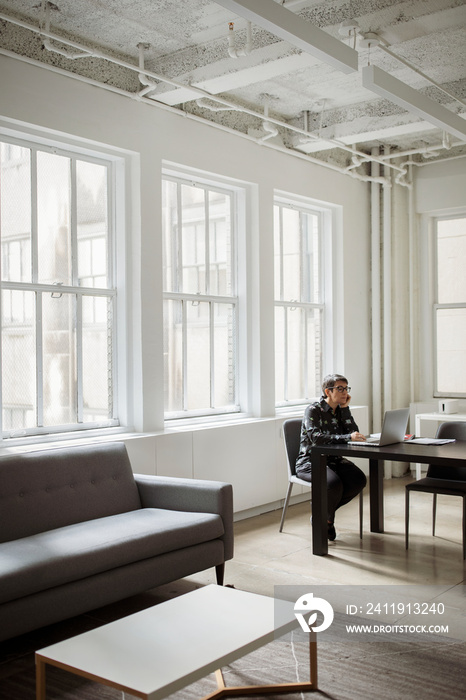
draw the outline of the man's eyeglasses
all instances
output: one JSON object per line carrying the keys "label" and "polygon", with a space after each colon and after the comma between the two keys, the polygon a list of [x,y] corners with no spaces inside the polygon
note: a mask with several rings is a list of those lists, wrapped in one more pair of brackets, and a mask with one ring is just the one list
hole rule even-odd
{"label": "man's eyeglasses", "polygon": [[348,394],[351,390],[351,388],[350,386],[342,387],[344,386],[339,386],[335,387],[329,387],[329,389],[338,391],[339,393],[348,392]]}

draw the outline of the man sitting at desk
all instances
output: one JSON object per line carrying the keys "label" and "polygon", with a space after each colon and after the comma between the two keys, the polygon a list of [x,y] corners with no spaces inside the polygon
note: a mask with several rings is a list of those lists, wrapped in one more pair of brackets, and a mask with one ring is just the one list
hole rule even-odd
{"label": "man sitting at desk", "polygon": [[[320,400],[311,404],[306,408],[302,423],[300,449],[296,464],[296,472],[299,478],[311,482],[312,478],[311,451],[312,446],[334,444],[365,440],[365,436],[360,433],[349,408],[351,397],[347,379],[338,373],[325,376],[322,385],[323,394]],[[366,476],[355,464],[343,457],[327,456],[328,528],[328,539],[332,541],[336,538],[334,519],[336,510],[350,501],[362,491],[366,484]]]}

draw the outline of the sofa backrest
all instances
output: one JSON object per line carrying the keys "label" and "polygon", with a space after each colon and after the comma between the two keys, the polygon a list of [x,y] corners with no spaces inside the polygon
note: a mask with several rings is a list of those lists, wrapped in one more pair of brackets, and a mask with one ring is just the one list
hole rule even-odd
{"label": "sofa backrest", "polygon": [[2,457],[0,459],[0,543],[79,522],[139,509],[141,504],[130,463],[124,443],[103,443],[103,444],[51,449]]}

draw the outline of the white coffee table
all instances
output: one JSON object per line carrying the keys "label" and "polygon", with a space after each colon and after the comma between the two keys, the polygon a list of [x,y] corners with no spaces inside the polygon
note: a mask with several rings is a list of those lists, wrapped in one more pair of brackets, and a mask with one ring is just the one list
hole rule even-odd
{"label": "white coffee table", "polygon": [[[147,700],[158,700],[216,671],[218,690],[207,697],[212,698],[240,695],[242,689],[225,687],[220,668],[255,650],[297,626],[292,603],[280,601],[280,620],[276,622],[274,612],[275,599],[217,585],[210,585],[69,639],[36,651],[36,699],[46,699],[46,668],[48,664]],[[244,686],[244,695],[254,693],[297,692],[317,689],[317,655],[315,634],[310,634],[310,681],[260,686]]]}

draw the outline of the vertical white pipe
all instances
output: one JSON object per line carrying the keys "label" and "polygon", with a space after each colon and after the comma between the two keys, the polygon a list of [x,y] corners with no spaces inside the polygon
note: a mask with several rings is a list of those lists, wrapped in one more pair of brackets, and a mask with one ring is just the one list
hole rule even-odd
{"label": "vertical white pipe", "polygon": [[[371,320],[372,348],[372,431],[378,431],[381,427],[381,411],[382,381],[381,369],[382,365],[381,346],[381,272],[380,257],[381,253],[380,238],[380,184],[372,181],[371,186],[371,298],[372,316]],[[380,163],[373,162],[371,166],[371,175],[378,178],[380,174]],[[379,148],[372,148],[372,155],[376,157],[379,155]]]}
{"label": "vertical white pipe", "polygon": [[408,197],[408,216],[409,256],[409,327],[410,349],[410,402],[413,403],[416,399],[417,376],[416,349],[416,338],[415,331],[417,298],[416,291],[417,286],[416,282],[417,264],[417,251],[415,231],[415,204],[413,174],[413,165],[409,164],[408,175],[410,185]]}
{"label": "vertical white pipe", "polygon": [[[391,243],[392,231],[391,203],[392,197],[392,185],[390,172],[385,172],[385,183],[383,187],[383,408],[384,412],[392,408],[392,266],[391,262],[392,254],[392,247]],[[392,478],[393,463],[386,460],[384,467],[384,479]],[[389,155],[390,147],[384,147],[384,154]]]}
{"label": "vertical white pipe", "polygon": [[[391,326],[392,320],[392,289],[391,274],[392,270],[391,259],[392,246],[391,245],[391,230],[392,226],[391,207],[391,199],[392,191],[390,173],[385,173],[386,183],[383,188],[383,379],[384,385],[383,389],[384,411],[390,410],[392,402],[392,330]],[[389,147],[384,147],[384,154],[388,156],[390,151]]]}

